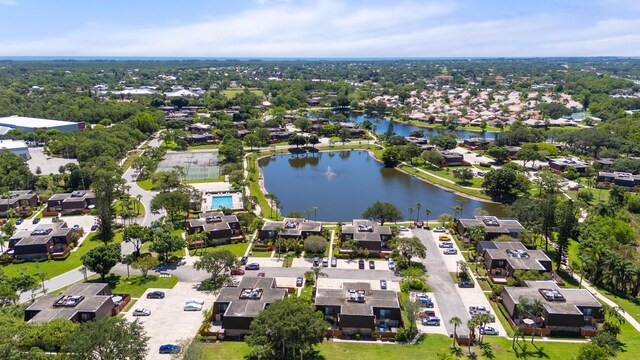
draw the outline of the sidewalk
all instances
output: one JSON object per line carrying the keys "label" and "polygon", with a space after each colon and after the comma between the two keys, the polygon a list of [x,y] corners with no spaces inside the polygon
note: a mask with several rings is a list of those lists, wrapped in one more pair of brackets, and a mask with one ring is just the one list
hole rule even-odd
{"label": "sidewalk", "polygon": [[[77,268],[45,281],[44,284],[47,293],[66,287],[80,281],[84,280],[84,275],[82,271],[79,270],[82,268]],[[20,298],[20,303],[28,302],[33,296],[38,297],[44,295],[42,289],[42,283],[40,283],[38,288],[34,292],[23,293]],[[95,273],[87,270],[86,276],[88,277],[94,275]]]}

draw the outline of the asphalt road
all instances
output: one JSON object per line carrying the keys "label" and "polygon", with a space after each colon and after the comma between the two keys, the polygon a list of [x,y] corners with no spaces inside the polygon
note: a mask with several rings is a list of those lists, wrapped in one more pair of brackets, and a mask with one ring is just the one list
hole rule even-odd
{"label": "asphalt road", "polygon": [[432,289],[438,305],[444,323],[448,333],[453,334],[453,325],[449,324],[449,319],[457,315],[462,321],[462,325],[458,329],[458,334],[468,334],[468,330],[465,325],[470,318],[468,310],[462,300],[458,291],[457,284],[454,283],[448,271],[443,256],[442,249],[438,248],[437,240],[433,238],[430,232],[423,229],[412,229],[413,234],[420,239],[427,248],[427,258],[422,261],[428,273],[428,282]]}

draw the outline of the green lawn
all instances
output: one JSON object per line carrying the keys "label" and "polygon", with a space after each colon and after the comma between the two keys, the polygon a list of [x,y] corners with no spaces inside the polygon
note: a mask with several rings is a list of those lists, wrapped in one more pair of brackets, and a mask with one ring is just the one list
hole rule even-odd
{"label": "green lawn", "polygon": [[216,144],[204,144],[202,145],[196,145],[188,146],[187,150],[193,150],[202,149],[200,150],[209,149],[218,149],[220,145]]}
{"label": "green lawn", "polygon": [[243,242],[245,243],[227,244],[210,247],[202,249],[193,249],[189,251],[191,255],[200,255],[207,252],[223,250],[229,250],[237,257],[245,256],[244,255],[249,244],[248,242]]}
{"label": "green lawn", "polygon": [[[50,279],[71,270],[82,266],[80,258],[90,250],[103,244],[96,236],[96,233],[91,233],[87,237],[76,251],[71,253],[67,259],[63,260],[49,260],[41,262],[27,262],[19,264],[12,264],[0,267],[4,273],[10,276],[17,276],[23,269],[29,274],[35,275],[39,273],[45,273],[45,279]],[[116,232],[113,242],[122,243],[122,232]]]}
{"label": "green lawn", "polygon": [[222,182],[226,181],[225,180],[225,176],[223,175],[222,175],[217,178],[213,179],[203,179],[187,180],[183,180],[180,182],[184,184],[201,183]]}
{"label": "green lawn", "polygon": [[[425,179],[430,182],[437,185],[441,185],[442,187],[477,197],[487,199],[491,198],[481,192],[481,190],[474,190],[465,188],[460,186],[438,178],[430,174],[426,174],[411,167],[400,164],[398,168],[418,177]],[[440,176],[440,174],[437,175]]]}
{"label": "green lawn", "polygon": [[[112,293],[121,294],[130,294],[134,298],[138,298],[149,288],[165,288],[169,289],[174,287],[178,283],[178,278],[174,276],[164,278],[154,275],[148,275],[146,279],[139,275],[133,275],[129,278],[124,275],[109,274],[105,280],[110,286],[112,290]],[[87,282],[92,282],[96,283],[103,282],[98,275],[96,275],[89,278]]]}
{"label": "green lawn", "polygon": [[136,159],[141,155],[143,151],[141,150],[134,150],[128,157],[124,163],[123,162],[122,168],[123,172],[130,168],[135,160]]}
{"label": "green lawn", "polygon": [[[246,89],[233,88],[229,88],[222,91],[222,92],[227,98],[231,99],[233,98],[244,91]],[[250,88],[249,91],[255,94],[260,97],[264,97],[264,93],[260,89]]]}
{"label": "green lawn", "polygon": [[[134,210],[135,212],[137,209],[137,216],[139,217],[144,216],[144,213],[145,209],[141,202],[136,199],[135,197],[131,197],[130,202],[130,208]],[[121,200],[116,200],[114,206],[116,213],[116,214],[123,209],[123,201]]]}
{"label": "green lawn", "polygon": [[148,180],[144,180],[138,181],[136,182],[138,186],[144,190],[149,191],[153,189],[154,185],[151,181],[151,180],[146,179]]}

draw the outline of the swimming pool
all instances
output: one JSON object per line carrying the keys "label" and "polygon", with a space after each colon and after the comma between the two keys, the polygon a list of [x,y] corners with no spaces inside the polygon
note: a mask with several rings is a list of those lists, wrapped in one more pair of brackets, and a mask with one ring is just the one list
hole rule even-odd
{"label": "swimming pool", "polygon": [[232,195],[220,195],[216,196],[212,196],[211,203],[211,208],[214,209],[219,209],[223,208],[232,209],[233,207]]}

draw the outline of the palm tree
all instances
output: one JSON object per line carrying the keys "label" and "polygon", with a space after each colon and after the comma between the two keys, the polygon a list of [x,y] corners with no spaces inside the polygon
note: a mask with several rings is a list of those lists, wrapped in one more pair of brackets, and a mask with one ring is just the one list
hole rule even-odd
{"label": "palm tree", "polygon": [[514,330],[514,332],[512,342],[512,348],[515,352],[515,345],[519,337],[523,335],[521,328],[517,327]]}
{"label": "palm tree", "polygon": [[469,353],[470,355],[471,353],[471,344],[473,341],[475,337],[475,330],[477,326],[477,323],[475,319],[471,319],[467,321],[467,327],[469,331],[468,349]]}
{"label": "palm tree", "polygon": [[429,224],[428,226],[428,220],[429,216],[432,212],[432,210],[428,208],[425,208],[426,221],[426,225],[428,228]]}
{"label": "palm tree", "polygon": [[[475,317],[477,322],[478,322],[479,328],[484,328],[485,325],[489,323],[493,320],[492,316],[488,313],[483,313],[479,314]],[[479,337],[479,343],[482,343],[483,339],[483,336],[480,332]]]}
{"label": "palm tree", "polygon": [[279,236],[275,239],[275,244],[277,245],[278,249],[278,259],[282,258],[281,257],[281,249],[284,245],[285,247],[285,239]]}
{"label": "palm tree", "polygon": [[311,209],[314,213],[314,221],[317,221],[317,212],[319,208],[318,207],[314,207]]}
{"label": "palm tree", "polygon": [[270,217],[273,217],[273,203],[276,198],[277,198],[275,194],[267,194],[266,193],[265,198],[270,201]]}
{"label": "palm tree", "polygon": [[454,211],[454,217],[457,218],[458,214],[461,212],[462,208],[460,205],[455,205],[450,208]]}
{"label": "palm tree", "polygon": [[318,278],[320,277],[324,277],[328,276],[326,273],[322,272],[322,268],[317,266],[313,266],[311,269],[312,274],[313,273],[315,281],[315,286],[317,287]]}
{"label": "palm tree", "polygon": [[537,322],[538,317],[542,314],[544,307],[540,299],[534,299],[530,306],[530,313],[533,315],[534,319],[533,329],[531,341],[531,344],[534,344],[535,333]]}
{"label": "palm tree", "polygon": [[454,348],[456,347],[457,327],[461,325],[462,325],[462,321],[459,317],[455,316],[448,320],[450,321],[448,322],[454,326],[453,335],[453,342],[452,347]]}
{"label": "palm tree", "polygon": [[420,209],[422,208],[423,204],[421,202],[417,202],[416,205],[416,210],[417,208],[416,215],[416,222],[420,221],[419,220]]}
{"label": "palm tree", "polygon": [[305,210],[305,219],[310,220],[310,213],[314,210],[309,209],[307,210]]}
{"label": "palm tree", "polygon": [[409,220],[413,219],[412,218],[412,215],[414,211],[414,208],[413,207],[409,207],[408,209],[409,215],[410,213]]}

